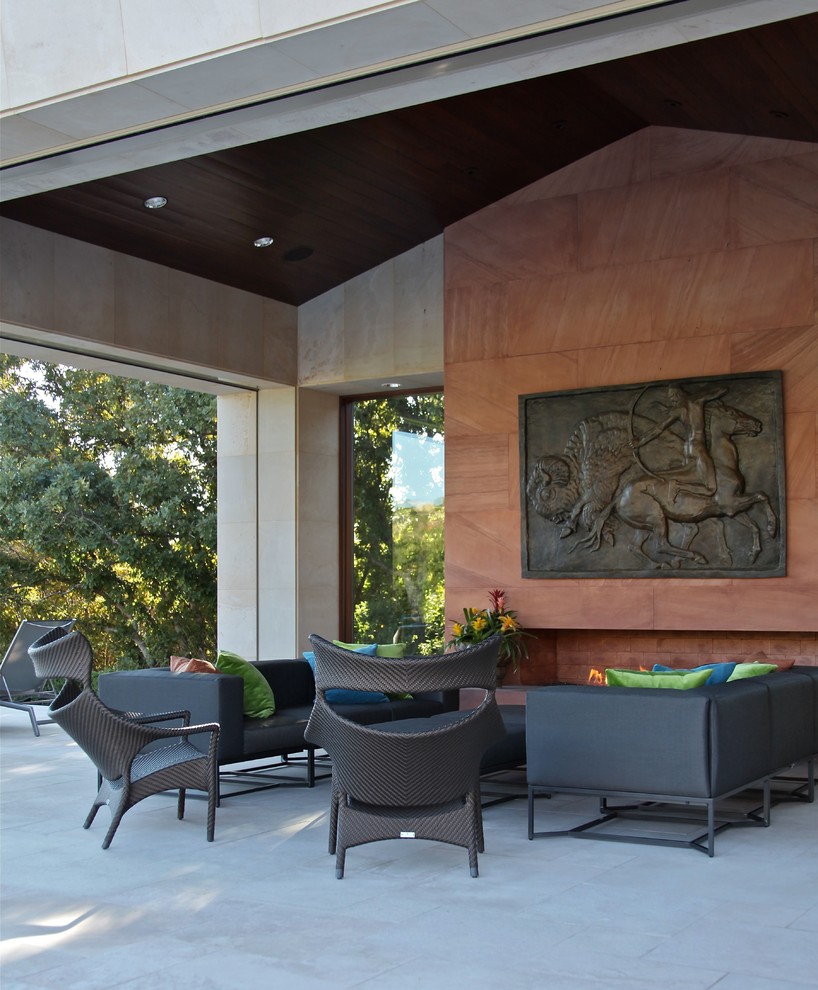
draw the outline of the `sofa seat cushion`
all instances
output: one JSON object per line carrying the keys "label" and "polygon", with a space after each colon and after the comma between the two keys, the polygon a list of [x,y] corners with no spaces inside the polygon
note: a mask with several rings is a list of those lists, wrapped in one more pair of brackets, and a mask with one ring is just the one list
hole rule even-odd
{"label": "sofa seat cushion", "polygon": [[[506,732],[505,736],[486,750],[481,761],[481,774],[493,773],[522,766],[526,763],[526,721],[524,705],[500,705],[498,707]],[[447,722],[465,716],[466,711],[442,713],[431,718],[432,723]]]}
{"label": "sofa seat cushion", "polygon": [[249,758],[258,755],[268,754],[273,755],[279,752],[295,752],[305,749],[304,732],[312,709],[310,705],[280,710],[273,715],[264,719],[248,717],[244,719],[244,753]]}
{"label": "sofa seat cushion", "polygon": [[441,700],[418,694],[409,698],[393,700],[383,707],[387,709],[394,720],[417,717],[430,717],[446,711],[446,707]]}
{"label": "sofa seat cushion", "polygon": [[390,703],[387,698],[386,702],[375,704],[332,704],[331,708],[344,718],[359,724],[368,725],[382,722],[386,720],[391,721]]}

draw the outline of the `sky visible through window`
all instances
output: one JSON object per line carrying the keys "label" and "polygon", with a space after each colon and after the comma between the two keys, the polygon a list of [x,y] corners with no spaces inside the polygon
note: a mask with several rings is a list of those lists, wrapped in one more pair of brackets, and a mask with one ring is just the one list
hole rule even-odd
{"label": "sky visible through window", "polygon": [[432,436],[395,430],[392,435],[392,458],[391,473],[392,479],[391,496],[395,507],[417,507],[443,504],[444,494],[444,441],[440,433]]}

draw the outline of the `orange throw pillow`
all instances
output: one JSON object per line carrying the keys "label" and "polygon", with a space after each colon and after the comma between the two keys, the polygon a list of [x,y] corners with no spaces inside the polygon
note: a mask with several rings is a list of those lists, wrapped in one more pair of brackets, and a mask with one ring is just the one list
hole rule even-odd
{"label": "orange throw pillow", "polygon": [[197,659],[191,659],[183,657],[170,656],[170,669],[172,673],[186,672],[199,673],[217,673],[219,672],[213,664],[205,660]]}

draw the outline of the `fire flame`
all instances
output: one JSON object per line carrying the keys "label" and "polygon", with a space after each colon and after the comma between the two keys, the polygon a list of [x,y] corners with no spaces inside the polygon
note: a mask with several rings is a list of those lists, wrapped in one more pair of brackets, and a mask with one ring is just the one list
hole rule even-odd
{"label": "fire flame", "polygon": [[[592,666],[586,682],[590,685],[604,686],[606,683],[605,673]],[[638,671],[645,672],[650,669],[640,664]]]}

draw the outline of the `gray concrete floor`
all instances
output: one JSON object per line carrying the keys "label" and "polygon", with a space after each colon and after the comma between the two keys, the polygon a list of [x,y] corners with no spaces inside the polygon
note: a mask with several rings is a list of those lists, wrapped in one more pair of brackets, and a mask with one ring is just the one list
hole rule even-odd
{"label": "gray concrete floor", "polygon": [[[116,987],[184,990],[272,985],[288,990],[307,988],[470,988],[573,990],[706,990],[783,990],[818,986],[818,805],[786,803],[774,808],[772,827],[732,829],[718,836],[714,860],[690,849],[555,838],[528,841],[525,800],[496,805],[484,813],[486,847],[478,879],[470,878],[464,849],[420,841],[384,841],[348,851],[346,877],[337,881],[327,846],[328,781],[313,788],[289,787],[227,800],[217,812],[215,843],[205,842],[205,802],[190,798],[185,821],[175,818],[175,795],[153,797],[127,813],[109,851],[99,848],[109,819],[105,808],[88,832],[81,826],[94,795],[95,773],[86,756],[53,724],[35,739],[25,714],[0,708],[0,757],[2,761],[2,990],[91,990]],[[564,827],[595,811],[592,799],[557,797],[539,802],[537,828]]]}

